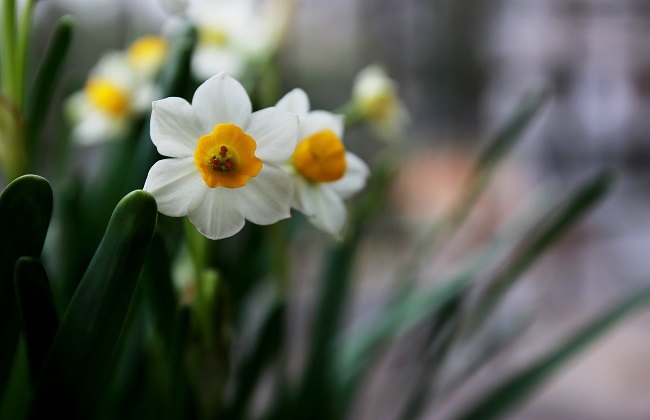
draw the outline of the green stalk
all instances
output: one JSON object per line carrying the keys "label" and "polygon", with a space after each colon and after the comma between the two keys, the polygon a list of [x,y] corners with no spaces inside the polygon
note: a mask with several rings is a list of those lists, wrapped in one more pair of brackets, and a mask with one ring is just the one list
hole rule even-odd
{"label": "green stalk", "polygon": [[16,50],[16,46],[14,41],[16,32],[15,11],[15,0],[3,0],[2,7],[2,48],[0,51],[2,54],[1,58],[2,64],[2,92],[15,101],[17,92],[15,90],[15,67],[14,63]]}
{"label": "green stalk", "polygon": [[29,42],[29,37],[31,26],[31,20],[35,0],[27,0],[21,15],[20,25],[18,35],[17,53],[15,67],[16,72],[15,75],[16,96],[15,100],[18,106],[22,107],[24,102],[25,88],[25,79],[27,56],[27,50]]}

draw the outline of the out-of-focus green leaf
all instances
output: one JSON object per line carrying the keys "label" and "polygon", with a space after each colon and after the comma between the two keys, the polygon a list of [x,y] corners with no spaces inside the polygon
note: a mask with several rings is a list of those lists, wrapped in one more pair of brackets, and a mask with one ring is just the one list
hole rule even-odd
{"label": "out-of-focus green leaf", "polygon": [[153,322],[155,330],[161,339],[166,351],[169,351],[172,344],[175,320],[179,305],[179,301],[173,286],[171,275],[171,258],[161,237],[157,233],[153,238],[145,259],[145,263],[141,279],[141,287],[146,301],[153,318]]}
{"label": "out-of-focus green leaf", "polygon": [[561,235],[574,226],[575,222],[604,197],[612,185],[613,175],[608,172],[603,172],[582,185],[563,203],[558,211],[548,222],[543,224],[523,239],[514,258],[507,262],[499,273],[491,282],[475,304],[466,327],[471,331],[475,331],[488,317],[502,299],[505,294],[520,277]]}
{"label": "out-of-focus green leaf", "polygon": [[[196,31],[191,31],[179,39],[174,45],[161,75],[160,82],[163,97],[185,97],[190,78],[190,63],[196,40]],[[150,138],[149,127],[150,121],[146,120],[144,128],[139,136],[134,152],[134,158],[130,160],[129,170],[127,175],[125,189],[141,188],[144,184],[149,169],[160,157]]]}
{"label": "out-of-focus green leaf", "polygon": [[57,330],[58,326],[58,319],[47,274],[40,261],[32,257],[21,257],[17,262],[15,268],[15,285],[22,316],[24,333],[26,344],[32,382],[34,382],[39,373]]}
{"label": "out-of-focus green leaf", "polygon": [[562,344],[498,387],[486,395],[469,409],[455,418],[462,420],[487,420],[499,417],[523,402],[524,399],[540,386],[575,356],[615,326],[633,311],[638,309],[650,300],[650,286],[646,286],[640,290],[635,292],[570,337]]}
{"label": "out-of-focus green leaf", "polygon": [[286,303],[279,301],[274,304],[270,309],[262,326],[260,329],[259,338],[254,347],[242,363],[241,368],[236,376],[238,381],[234,397],[234,401],[224,417],[227,418],[249,418],[250,414],[245,411],[253,394],[265,367],[267,367],[268,363],[274,360],[281,348],[285,335],[285,329],[284,320],[286,313]]}
{"label": "out-of-focus green leaf", "polygon": [[62,320],[37,382],[30,413],[31,418],[61,415],[68,417],[87,417],[92,414],[107,384],[109,376],[108,368],[115,351],[132,299],[148,247],[156,225],[157,213],[156,201],[148,192],[134,191],[123,198],[116,206],[103,238]]}
{"label": "out-of-focus green leaf", "polygon": [[0,169],[5,180],[9,182],[22,175],[27,172],[28,160],[24,141],[25,137],[25,124],[23,115],[16,103],[4,95],[0,94]]}
{"label": "out-of-focus green leaf", "polygon": [[13,359],[14,351],[19,332],[19,310],[17,305],[14,284],[14,267],[17,260],[23,256],[40,257],[52,213],[53,201],[52,190],[48,181],[41,177],[33,175],[25,175],[10,183],[0,195],[0,264],[0,397],[2,396],[6,379]]}
{"label": "out-of-focus green leaf", "polygon": [[63,16],[57,22],[54,32],[45,52],[43,59],[37,71],[33,85],[29,92],[25,106],[25,116],[27,123],[26,144],[28,155],[33,157],[37,147],[37,142],[41,132],[51,100],[70,46],[75,22],[71,16]]}
{"label": "out-of-focus green leaf", "polygon": [[445,306],[456,300],[466,290],[468,286],[486,264],[493,252],[488,252],[470,266],[433,289],[414,292],[408,285],[394,298],[390,305],[373,324],[364,326],[346,335],[341,343],[341,348],[335,353],[338,355],[335,366],[343,408],[351,403],[362,380],[372,363],[389,342],[400,337],[427,318],[435,314]]}

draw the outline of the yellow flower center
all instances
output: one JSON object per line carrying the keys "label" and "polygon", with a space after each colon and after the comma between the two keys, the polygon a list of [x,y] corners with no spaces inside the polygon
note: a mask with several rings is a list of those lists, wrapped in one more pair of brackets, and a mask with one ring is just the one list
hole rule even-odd
{"label": "yellow flower center", "polygon": [[213,188],[221,186],[229,188],[237,188],[246,185],[249,179],[255,177],[261,169],[263,164],[261,160],[255,156],[256,144],[255,140],[235,124],[220,124],[215,126],[212,133],[199,138],[197,147],[194,154],[194,161],[208,187]]}
{"label": "yellow flower center", "polygon": [[135,67],[139,69],[144,69],[153,68],[159,66],[167,56],[169,45],[167,41],[161,37],[151,36],[146,36],[138,39],[129,48],[127,53],[129,62]]}
{"label": "yellow flower center", "polygon": [[125,114],[129,109],[129,98],[126,92],[109,80],[102,78],[90,78],[86,84],[85,89],[85,93],[87,98],[95,107],[112,116],[119,117]]}
{"label": "yellow flower center", "polygon": [[296,168],[304,177],[313,182],[331,182],[342,178],[346,170],[345,148],[340,138],[331,130],[327,129],[314,134],[306,138],[298,144],[293,156],[293,161]]}
{"label": "yellow flower center", "polygon": [[199,35],[199,43],[220,46],[226,45],[228,41],[228,37],[226,33],[214,27],[201,27]]}

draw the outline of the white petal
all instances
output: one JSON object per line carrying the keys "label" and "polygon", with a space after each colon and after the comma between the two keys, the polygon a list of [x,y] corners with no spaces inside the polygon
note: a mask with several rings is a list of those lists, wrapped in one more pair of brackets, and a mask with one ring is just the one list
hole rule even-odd
{"label": "white petal", "polygon": [[203,189],[193,198],[188,215],[189,219],[195,226],[199,232],[210,239],[221,239],[232,236],[241,230],[244,225],[245,220],[240,208],[235,190],[222,187],[212,189],[203,184]]}
{"label": "white petal", "polygon": [[346,152],[346,163],[347,167],[344,176],[339,180],[328,184],[341,198],[348,198],[360,190],[365,186],[366,180],[369,174],[369,170],[366,164],[358,157],[350,152]]}
{"label": "white petal", "polygon": [[191,105],[181,98],[171,97],[153,102],[153,107],[150,126],[150,133],[152,141],[161,155],[173,157],[184,157],[193,156],[198,140],[202,135],[209,134],[201,130],[201,125],[193,110]]}
{"label": "white petal", "polygon": [[83,118],[72,130],[72,137],[75,142],[80,145],[90,145],[102,143],[108,141],[113,140],[126,129],[126,124],[127,120],[124,118],[112,118],[101,112],[97,111],[89,111]]}
{"label": "white petal", "polygon": [[234,190],[238,195],[244,217],[254,223],[262,225],[266,225],[274,223],[282,219],[290,217],[290,211],[293,194],[293,182],[290,176],[281,169],[274,166],[265,164],[259,174],[254,178],[250,179],[244,187]]}
{"label": "white petal", "polygon": [[295,151],[298,127],[298,117],[292,113],[277,108],[271,107],[256,112],[251,115],[250,122],[243,130],[252,137],[257,142],[256,156],[266,162],[275,163],[282,163],[291,157]]}
{"label": "white petal", "polygon": [[192,157],[180,159],[176,158],[160,160],[153,165],[149,172],[143,189],[149,192],[155,197],[158,207],[160,213],[170,216],[177,217],[186,215],[188,211],[188,207],[192,200],[202,188],[205,184],[198,170],[195,165]]}
{"label": "white petal", "polygon": [[192,102],[192,106],[202,124],[203,129],[208,133],[212,132],[215,125],[225,123],[231,123],[243,128],[247,123],[252,111],[252,106],[249,98],[243,86],[236,80],[222,72],[217,75],[212,77],[202,84],[195,92]]}
{"label": "white petal", "polygon": [[276,105],[276,107],[299,115],[304,115],[308,113],[310,108],[309,98],[308,97],[304,90],[297,88],[286,94],[280,99]]}
{"label": "white petal", "polygon": [[330,188],[326,185],[322,184],[312,184],[303,182],[300,188],[296,190],[296,200],[300,202],[293,206],[305,213],[312,224],[318,228],[339,238],[346,221],[347,213],[345,206],[339,196]]}
{"label": "white petal", "polygon": [[301,116],[300,120],[299,139],[301,140],[315,133],[328,129],[333,131],[339,138],[343,138],[344,124],[344,119],[342,115],[338,115],[325,111],[316,110],[309,113],[305,116]]}
{"label": "white petal", "polygon": [[192,71],[199,80],[206,80],[218,73],[225,72],[230,75],[237,77],[243,73],[244,67],[244,58],[234,50],[226,48],[211,46],[204,46],[198,45],[192,57],[191,65]]}

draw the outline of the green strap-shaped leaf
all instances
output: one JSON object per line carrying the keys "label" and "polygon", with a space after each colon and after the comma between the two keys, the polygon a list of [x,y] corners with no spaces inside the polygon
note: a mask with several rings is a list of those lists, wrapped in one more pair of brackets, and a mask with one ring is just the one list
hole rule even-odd
{"label": "green strap-shaped leaf", "polygon": [[36,257],[40,256],[51,217],[53,202],[52,190],[48,181],[41,177],[33,175],[26,175],[18,178],[7,186],[0,196],[0,397],[4,392],[4,387],[13,358],[17,338],[19,331],[19,315],[14,288],[14,266],[18,258],[22,256],[29,256]]}
{"label": "green strap-shaped leaf", "polygon": [[37,71],[36,76],[25,105],[25,115],[27,122],[26,144],[29,156],[33,156],[36,149],[36,144],[41,132],[49,105],[70,45],[72,37],[74,22],[71,16],[64,16],[57,21],[53,34],[42,61]]}
{"label": "green strap-shaped leaf", "polygon": [[610,330],[632,312],[650,300],[650,285],[649,285],[634,293],[573,335],[568,340],[521,372],[488,394],[463,414],[459,415],[456,419],[463,420],[488,420],[497,418],[521,403],[528,396],[581,351]]}
{"label": "green strap-shaped leaf", "polygon": [[553,244],[604,197],[610,189],[614,178],[610,172],[604,171],[580,186],[565,202],[557,212],[550,220],[539,227],[523,240],[516,255],[492,280],[480,297],[470,315],[466,333],[476,331],[498,305],[506,293],[528,268]]}
{"label": "green strap-shaped leaf", "polygon": [[40,261],[32,257],[21,257],[17,262],[15,268],[15,285],[23,322],[23,328],[26,341],[31,377],[34,382],[40,370],[54,338],[58,325],[58,319],[50,286],[46,272]]}
{"label": "green strap-shaped leaf", "polygon": [[114,353],[125,321],[147,250],[155,228],[157,216],[156,200],[149,193],[135,190],[123,198],[115,208],[103,238],[65,313],[38,379],[30,413],[31,418],[41,418],[59,415],[66,417],[86,417],[92,412],[107,384],[107,369]]}
{"label": "green strap-shaped leaf", "polygon": [[248,418],[251,414],[246,412],[247,408],[254,391],[259,384],[259,380],[264,370],[270,362],[274,361],[282,347],[282,343],[285,336],[285,326],[286,304],[280,301],[273,304],[269,310],[260,331],[258,340],[254,347],[243,362],[241,367],[237,375],[238,382],[232,405],[223,418]]}

